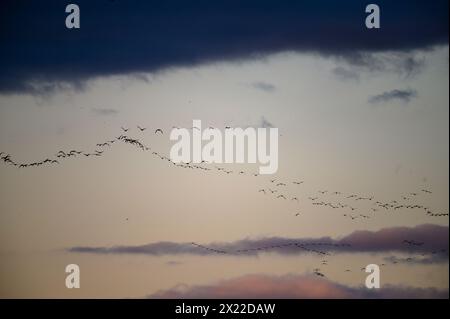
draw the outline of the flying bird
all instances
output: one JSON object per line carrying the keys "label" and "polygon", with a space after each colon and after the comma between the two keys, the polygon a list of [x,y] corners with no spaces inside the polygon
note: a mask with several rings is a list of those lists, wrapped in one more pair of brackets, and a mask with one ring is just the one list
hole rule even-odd
{"label": "flying bird", "polygon": [[322,273],[318,271],[314,271],[314,274],[320,277],[324,277],[326,276]]}

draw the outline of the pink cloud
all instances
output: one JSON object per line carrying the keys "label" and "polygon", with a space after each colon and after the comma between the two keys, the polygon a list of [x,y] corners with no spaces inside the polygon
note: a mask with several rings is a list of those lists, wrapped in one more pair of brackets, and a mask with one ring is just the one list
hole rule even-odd
{"label": "pink cloud", "polygon": [[443,291],[432,288],[420,288],[400,286],[386,286],[379,289],[374,289],[370,290],[364,287],[351,287],[347,286],[308,274],[302,275],[289,275],[276,276],[260,274],[252,274],[226,280],[209,285],[196,285],[192,286],[180,285],[170,289],[160,291],[148,297],[151,298],[166,298],[170,299],[177,298],[187,299],[192,298],[204,298],[208,299],[225,298],[236,298],[241,299],[246,298],[265,299],[270,298],[279,299],[283,298],[290,299],[306,299],[310,298],[333,299],[364,298],[448,298],[448,290]]}

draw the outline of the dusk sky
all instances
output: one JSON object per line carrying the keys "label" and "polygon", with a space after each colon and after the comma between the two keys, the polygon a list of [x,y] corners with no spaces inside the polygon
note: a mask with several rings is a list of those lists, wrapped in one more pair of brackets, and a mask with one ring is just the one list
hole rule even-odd
{"label": "dusk sky", "polygon": [[[381,10],[380,29],[366,29],[366,1],[248,1],[243,4],[236,1],[97,1],[1,1],[0,15],[0,298],[448,298],[449,280],[448,246],[449,174],[449,90],[448,1],[376,1]],[[224,132],[227,127],[278,128],[279,155],[276,175],[258,175],[259,164],[173,164],[167,158],[174,143],[168,138],[173,127],[192,128],[192,120],[201,120],[203,128],[211,126]],[[372,263],[381,267],[381,289],[368,289],[365,285],[366,272],[361,269]],[[69,263],[80,266],[81,288],[67,290],[65,268]],[[72,2],[80,7],[80,29],[67,29],[65,7]]]}

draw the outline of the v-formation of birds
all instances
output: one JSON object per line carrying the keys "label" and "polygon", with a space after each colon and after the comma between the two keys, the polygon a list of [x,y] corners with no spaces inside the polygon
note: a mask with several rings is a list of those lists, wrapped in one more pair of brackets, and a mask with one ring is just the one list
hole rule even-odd
{"label": "v-formation of birds", "polygon": [[[401,209],[418,210],[422,210],[428,215],[434,217],[448,217],[448,213],[435,212],[425,205],[413,204],[411,200],[420,196],[432,194],[432,191],[425,189],[421,189],[416,192],[412,192],[403,196],[398,200],[393,200],[389,202],[376,201],[373,196],[366,196],[354,194],[350,194],[346,195],[339,191],[317,190],[317,196],[309,196],[308,199],[313,206],[321,206],[339,210],[345,210],[342,216],[352,220],[359,219],[370,219],[373,215],[357,213],[357,209],[350,203],[345,203],[344,200],[353,200],[353,202],[372,202],[371,213],[382,211],[396,211]],[[99,157],[103,155],[104,148],[111,147],[114,143],[119,142],[127,143],[146,151],[151,151],[151,148],[145,145],[137,139],[122,135],[110,140],[95,144],[99,148],[91,152],[86,152],[78,150],[65,151],[61,150],[55,154],[56,159],[50,157],[43,160],[34,162],[22,163],[13,160],[11,155],[0,151],[0,158],[4,163],[19,168],[38,167],[44,165],[59,164],[61,159],[81,156],[86,157]],[[197,165],[190,163],[175,163],[168,157],[163,155],[153,150],[151,154],[162,160],[166,161],[174,166],[189,169],[208,171],[214,170],[225,174],[250,175],[257,177],[261,175],[254,173],[249,173],[241,170],[239,171],[228,170],[223,167],[214,166],[214,168],[204,167],[205,161]],[[270,179],[270,186],[265,188],[259,189],[258,192],[264,195],[272,195],[279,200],[288,200],[300,204],[299,196],[290,196],[282,190],[287,186],[287,182],[276,180],[278,179]],[[154,135],[163,135],[164,131],[160,128],[155,128]],[[306,181],[300,181],[296,180],[291,182],[292,185],[301,186]],[[144,132],[148,128],[137,125],[137,131]],[[122,126],[121,129],[125,134],[131,129]],[[301,211],[297,210],[294,216],[301,216]],[[328,200],[324,199],[323,196],[328,196]],[[341,198],[338,202],[335,200]]]}

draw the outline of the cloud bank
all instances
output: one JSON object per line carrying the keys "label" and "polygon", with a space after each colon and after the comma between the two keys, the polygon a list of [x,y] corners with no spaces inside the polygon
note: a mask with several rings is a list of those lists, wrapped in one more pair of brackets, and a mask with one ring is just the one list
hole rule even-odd
{"label": "cloud bank", "polygon": [[[436,258],[436,261],[448,261],[449,230],[447,226],[426,224],[413,227],[399,227],[385,228],[378,231],[357,231],[339,239],[333,239],[329,237],[313,238],[298,238],[268,237],[256,239],[244,239],[231,242],[213,243],[202,245],[195,243],[158,242],[144,245],[130,246],[96,247],[77,246],[69,248],[68,252],[77,253],[108,254],[139,254],[156,256],[185,254],[194,255],[216,255],[253,256],[267,252],[274,252],[287,255],[310,253],[315,254],[326,254],[330,252],[365,253],[390,252],[399,252],[435,255],[444,255],[444,258]],[[405,243],[405,240],[424,243],[418,247]]]}
{"label": "cloud bank", "polygon": [[[290,1],[250,0],[245,2],[230,0],[188,2],[180,0],[167,2],[137,1],[77,0],[80,10],[80,29],[66,29],[64,24],[66,16],[65,8],[69,1],[5,0],[1,2],[0,19],[0,93],[36,93],[42,86],[45,90],[56,89],[64,83],[80,87],[83,81],[103,76],[138,74],[157,71],[173,67],[186,67],[219,61],[232,61],[255,58],[278,52],[303,52],[338,57],[364,65],[374,65],[367,59],[375,52],[409,52],[413,50],[424,50],[441,45],[448,45],[448,0],[435,0],[432,4],[424,0],[400,0],[396,1],[380,0],[376,3],[381,7],[381,28],[368,30],[364,23],[366,17],[364,1],[340,1],[322,0]],[[417,61],[401,59],[407,63],[406,67],[415,67]]]}

